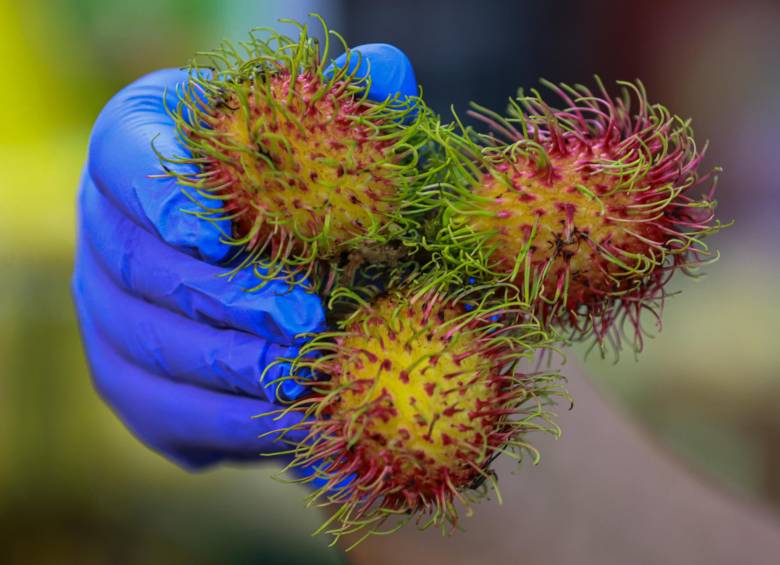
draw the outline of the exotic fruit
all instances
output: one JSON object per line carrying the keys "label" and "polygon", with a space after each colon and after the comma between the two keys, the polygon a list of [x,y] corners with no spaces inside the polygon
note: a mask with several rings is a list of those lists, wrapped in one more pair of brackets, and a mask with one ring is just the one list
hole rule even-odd
{"label": "exotic fruit", "polygon": [[320,487],[312,497],[336,510],[324,528],[337,537],[368,527],[368,534],[380,532],[380,526],[392,515],[403,515],[398,527],[415,518],[419,527],[455,525],[458,519],[456,500],[467,507],[497,485],[489,465],[498,454],[507,453],[519,459],[529,453],[535,461],[538,455],[524,437],[529,430],[545,430],[558,434],[546,409],[552,395],[560,393],[560,383],[554,375],[518,372],[519,361],[532,358],[539,348],[548,346],[547,337],[536,322],[505,324],[503,319],[517,319],[518,312],[528,312],[521,303],[502,302],[492,305],[430,294],[414,297],[407,292],[397,291],[363,306],[341,325],[343,329],[316,337],[293,363],[293,374],[316,372],[323,380],[308,383],[311,392],[282,411],[300,411],[307,417],[288,431],[308,436],[289,451],[293,458],[290,468],[306,469],[314,464],[316,471],[303,480],[317,482]]}
{"label": "exotic fruit", "polygon": [[178,106],[169,110],[176,121],[183,145],[191,152],[191,158],[162,157],[165,162],[196,164],[195,172],[168,171],[181,183],[219,204],[217,209],[204,207],[202,217],[214,220],[231,219],[232,233],[225,235],[243,259],[242,266],[257,260],[267,267],[265,278],[285,276],[300,282],[302,273],[314,282],[327,273],[332,283],[335,271],[317,269],[326,263],[354,270],[366,254],[380,255],[411,220],[403,207],[414,201],[419,123],[427,115],[420,99],[390,98],[379,103],[366,98],[367,78],[357,78],[360,55],[346,48],[345,65],[328,67],[328,42],[321,54],[318,42],[308,36],[306,26],[299,25],[300,35],[296,40],[270,31],[269,39],[260,39],[252,33],[250,41],[242,43],[243,53],[226,42],[220,49],[202,54],[192,63],[188,83],[180,89]]}
{"label": "exotic fruit", "polygon": [[689,124],[660,105],[650,104],[641,83],[623,83],[623,96],[611,99],[600,82],[597,94],[582,86],[548,85],[561,101],[559,109],[547,104],[536,90],[511,100],[507,117],[475,105],[474,115],[493,131],[481,135],[459,123],[442,125],[418,97],[369,98],[371,83],[355,51],[333,62],[301,24],[297,40],[264,29],[268,40],[252,35],[240,52],[229,43],[196,59],[170,110],[187,155],[160,155],[165,170],[203,207],[198,216],[230,227],[224,238],[237,252],[225,262],[236,270],[252,266],[260,283],[279,278],[319,294],[326,309],[327,332],[291,336],[295,353],[271,361],[258,379],[282,407],[260,416],[280,427],[267,432],[280,448],[268,456],[285,456],[296,478],[312,487],[310,503],[333,511],[321,529],[336,537],[388,533],[409,522],[449,530],[458,525],[460,511],[499,488],[491,464],[501,454],[538,461],[539,454],[526,437],[532,430],[560,434],[549,408],[566,395],[559,373],[539,369],[559,342],[590,337],[619,349],[626,325],[638,351],[643,343],[642,312],[649,311],[659,320],[669,278],[678,270],[689,273],[712,256],[702,239],[721,227],[714,216],[715,175],[697,173],[702,159]]}
{"label": "exotic fruit", "polygon": [[[630,321],[637,351],[643,345],[639,318],[645,309],[659,317],[668,279],[678,269],[689,272],[712,256],[702,238],[721,227],[714,217],[714,175],[697,173],[703,153],[697,149],[689,123],[648,101],[642,84],[623,83],[623,97],[611,99],[599,81],[600,97],[584,87],[547,84],[563,101],[560,109],[549,106],[537,92],[512,100],[507,118],[477,106],[472,115],[490,125],[491,134],[461,136],[443,127],[438,131],[448,149],[451,168],[439,241],[441,256],[451,258],[458,269],[483,280],[509,280],[540,295],[535,308],[542,321],[555,323],[576,338],[595,336],[600,343],[609,338],[618,348],[625,321]],[[709,190],[696,190],[705,183],[711,183]]]}

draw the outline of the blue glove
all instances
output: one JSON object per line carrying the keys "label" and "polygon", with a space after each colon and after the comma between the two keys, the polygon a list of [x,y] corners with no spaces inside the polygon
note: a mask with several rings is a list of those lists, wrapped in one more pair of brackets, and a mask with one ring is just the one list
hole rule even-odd
{"label": "blue glove", "polygon": [[[256,292],[245,292],[258,282],[251,270],[242,271],[231,280],[223,276],[229,269],[219,264],[231,251],[220,236],[230,227],[205,221],[185,211],[197,211],[199,206],[186,196],[172,178],[149,178],[163,172],[150,142],[164,155],[186,155],[162,102],[165,91],[169,107],[175,107],[176,87],[188,77],[184,70],[162,70],[147,75],[120,91],[105,107],[94,125],[78,198],[78,242],[72,288],[86,353],[97,390],[130,430],[144,443],[186,469],[195,469],[223,461],[259,461],[258,454],[281,449],[273,437],[258,439],[259,435],[294,424],[295,414],[279,420],[254,417],[275,409],[276,391],[260,382],[264,368],[279,357],[294,357],[300,345],[297,334],[324,330],[324,312],[319,298],[298,288],[289,291],[288,284],[272,282]],[[379,101],[398,94],[403,98],[418,94],[412,66],[404,54],[390,45],[374,44],[355,48],[349,66],[359,65],[358,77],[371,73],[369,98]],[[281,377],[282,366],[277,364],[263,377],[267,383]],[[292,397],[299,392],[290,380],[282,393]],[[334,65],[345,65],[343,55]]]}

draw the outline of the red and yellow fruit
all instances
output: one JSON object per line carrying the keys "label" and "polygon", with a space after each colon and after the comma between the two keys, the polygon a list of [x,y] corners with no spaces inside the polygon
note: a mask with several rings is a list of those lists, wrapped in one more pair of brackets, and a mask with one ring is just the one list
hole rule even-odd
{"label": "red and yellow fruit", "polygon": [[533,450],[524,437],[531,430],[545,429],[557,433],[545,409],[552,394],[558,392],[558,382],[553,376],[518,372],[517,364],[548,344],[546,336],[537,323],[507,324],[501,320],[515,319],[524,305],[507,302],[490,307],[483,304],[469,311],[461,302],[432,294],[414,298],[407,293],[395,292],[364,306],[342,325],[342,330],[315,339],[294,363],[295,370],[312,370],[324,379],[310,385],[313,392],[287,409],[301,411],[308,417],[294,428],[307,432],[308,440],[294,446],[292,467],[304,468],[316,463],[319,470],[308,478],[322,480],[318,496],[337,508],[331,532],[338,536],[366,526],[373,532],[391,515],[401,514],[423,526],[457,524],[458,516],[455,501],[469,505],[479,484],[496,485],[489,466],[496,455],[506,452],[519,458]]}
{"label": "red and yellow fruit", "polygon": [[625,321],[634,328],[635,347],[641,348],[643,311],[659,315],[671,274],[692,271],[711,255],[702,238],[720,228],[714,216],[714,176],[698,172],[702,159],[688,122],[649,102],[641,84],[625,84],[621,99],[583,88],[549,85],[562,101],[558,109],[547,104],[537,92],[512,100],[506,118],[479,106],[473,115],[490,125],[491,134],[443,125],[418,100],[373,102],[365,95],[366,79],[358,79],[344,67],[326,73],[327,57],[302,25],[298,40],[272,33],[269,40],[250,39],[241,55],[231,45],[204,55],[211,66],[195,63],[173,114],[189,156],[162,158],[169,164],[190,164],[195,172],[165,169],[182,184],[219,204],[202,212],[204,219],[229,220],[237,270],[253,263],[262,281],[283,277],[291,283],[308,280],[323,297],[337,329],[309,337],[295,358],[275,361],[292,367],[285,377],[307,391],[274,414],[303,416],[289,428],[270,432],[290,448],[273,454],[290,457],[289,468],[315,487],[311,500],[334,511],[322,529],[338,538],[361,530],[385,534],[389,517],[444,528],[457,526],[460,506],[468,506],[498,487],[490,464],[499,455],[539,458],[525,436],[531,431],[559,432],[548,410],[556,397],[565,396],[558,374],[529,371],[526,364],[554,343],[550,333],[562,328],[574,338],[590,336],[619,345]]}
{"label": "red and yellow fruit", "polygon": [[204,55],[192,66],[189,83],[180,90],[179,106],[170,110],[181,132],[181,138],[192,157],[170,161],[196,164],[197,173],[172,173],[182,185],[193,188],[219,204],[217,209],[207,208],[202,214],[208,219],[231,221],[232,233],[225,236],[243,257],[242,266],[255,260],[269,269],[266,278],[306,274],[324,274],[316,268],[327,262],[333,266],[348,255],[383,246],[404,231],[405,224],[411,221],[404,208],[413,202],[418,175],[416,145],[420,143],[418,123],[428,115],[420,100],[370,101],[365,94],[366,78],[357,78],[350,61],[360,56],[348,50],[346,64],[326,73],[327,55],[302,27],[297,40],[275,34],[265,41],[252,36],[243,55],[227,43],[221,49]]}
{"label": "red and yellow fruit", "polygon": [[[635,327],[636,347],[641,347],[640,316],[644,310],[655,311],[663,303],[666,282],[676,270],[690,271],[711,256],[702,238],[720,228],[714,216],[713,181],[709,190],[697,190],[712,179],[711,174],[698,175],[702,154],[697,148],[689,122],[670,114],[662,105],[650,105],[641,84],[625,84],[622,99],[595,95],[585,88],[548,85],[562,98],[562,108],[552,108],[536,93],[513,100],[507,118],[481,108],[472,115],[488,123],[493,133],[469,138],[441,129],[453,167],[449,179],[455,189],[443,195],[447,209],[439,239],[445,255],[461,263],[455,267],[486,280],[510,280],[520,287],[541,285],[536,310],[541,318],[569,329],[576,337],[594,334],[600,341],[608,337],[619,339],[618,330],[626,319]],[[637,106],[630,106],[632,92]]]}

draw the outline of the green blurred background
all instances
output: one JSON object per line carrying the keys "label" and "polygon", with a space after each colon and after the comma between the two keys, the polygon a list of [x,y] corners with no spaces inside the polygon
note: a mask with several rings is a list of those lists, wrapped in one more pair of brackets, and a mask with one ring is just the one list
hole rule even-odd
{"label": "green blurred background", "polygon": [[[410,55],[434,107],[444,113],[452,100],[460,109],[469,97],[497,106],[519,85],[542,75],[555,80],[584,80],[597,70],[605,79],[643,77],[652,95],[693,119],[698,133],[714,142],[709,162],[726,168],[721,184],[722,218],[737,220],[737,226],[712,241],[724,254],[703,282],[678,281],[686,296],[668,301],[664,334],[648,343],[639,363],[627,356],[616,364],[591,355],[586,366],[603,391],[706,477],[744,496],[780,509],[780,352],[777,342],[780,295],[774,293],[780,268],[780,190],[776,168],[780,147],[780,79],[776,60],[780,14],[772,2],[724,3],[641,1],[617,9],[604,2],[563,2],[554,13],[539,2],[393,2],[273,2],[181,0],[106,1],[102,0],[0,0],[0,197],[0,561],[26,563],[146,563],[343,562],[343,555],[308,535],[318,523],[318,515],[301,509],[302,490],[269,480],[270,469],[221,469],[193,476],[179,470],[134,440],[92,390],[77,331],[68,289],[74,242],[74,199],[92,122],[110,96],[129,81],[155,68],[182,65],[195,50],[210,47],[223,37],[239,38],[249,27],[318,10],[353,44],[369,41],[395,42]],[[485,64],[492,56],[511,63]]]}

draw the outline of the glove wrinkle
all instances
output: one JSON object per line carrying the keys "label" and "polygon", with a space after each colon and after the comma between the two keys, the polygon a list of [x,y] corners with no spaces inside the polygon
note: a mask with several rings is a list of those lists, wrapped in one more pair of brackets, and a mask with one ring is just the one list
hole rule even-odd
{"label": "glove wrinkle", "polygon": [[[74,282],[77,284],[78,304],[86,313],[90,313],[96,327],[123,357],[144,369],[173,380],[195,384],[211,389],[269,399],[275,398],[275,392],[267,390],[260,381],[263,366],[280,356],[295,356],[296,349],[272,343],[252,334],[229,328],[221,329],[213,325],[205,325],[121,291],[88,252],[83,252]],[[87,279],[96,290],[85,294],[82,289]],[[278,378],[279,372],[269,371],[269,377]],[[111,304],[111,308],[105,308],[103,304]]]}
{"label": "glove wrinkle", "polygon": [[82,205],[85,211],[85,229],[90,249],[114,281],[131,293],[153,303],[183,314],[192,319],[223,327],[235,327],[285,345],[292,345],[299,333],[320,331],[324,326],[324,313],[318,296],[297,289],[287,293],[288,285],[283,282],[272,282],[256,292],[246,292],[258,282],[250,268],[240,272],[231,281],[224,276],[225,272],[210,264],[193,259],[166,245],[122,216],[91,184],[87,182],[82,191]]}

